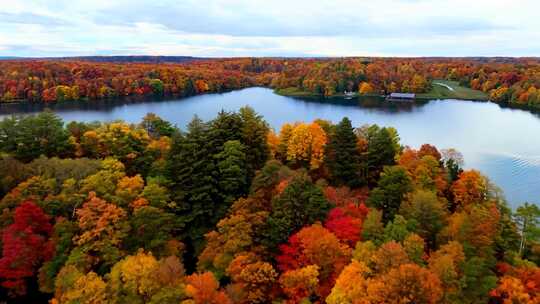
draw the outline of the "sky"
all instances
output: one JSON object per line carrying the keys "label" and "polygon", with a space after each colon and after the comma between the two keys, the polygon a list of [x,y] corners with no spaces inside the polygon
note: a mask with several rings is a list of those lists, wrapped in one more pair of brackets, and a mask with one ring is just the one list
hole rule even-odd
{"label": "sky", "polygon": [[39,57],[102,55],[179,55],[205,57],[273,56],[522,56],[540,56],[540,0],[528,0],[319,0],[133,0],[0,0],[7,2],[0,6],[0,56]]}

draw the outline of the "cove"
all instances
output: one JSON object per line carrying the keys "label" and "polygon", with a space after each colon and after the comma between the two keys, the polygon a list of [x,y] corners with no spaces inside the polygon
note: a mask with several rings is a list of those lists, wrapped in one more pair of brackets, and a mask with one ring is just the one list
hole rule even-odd
{"label": "cove", "polygon": [[250,88],[226,93],[202,95],[174,100],[65,102],[52,104],[45,106],[41,104],[0,104],[0,119],[13,114],[29,114],[41,111],[47,107],[54,111],[66,121],[107,121],[122,120],[132,123],[138,123],[148,112],[152,112],[182,128],[196,115],[205,120],[213,119],[220,110],[233,111],[247,105],[255,109],[277,131],[284,122],[311,121],[317,118],[330,120],[336,123],[345,116],[351,119],[355,128],[367,124],[376,124],[395,127],[399,132],[402,144],[417,148],[424,143],[434,144],[438,149],[455,148],[463,154],[465,161],[465,167],[478,169],[502,189],[511,206],[515,207],[524,202],[536,203],[540,202],[540,118],[537,114],[517,109],[502,108],[495,103],[454,100],[433,100],[421,103],[410,103],[390,104],[377,99],[361,98],[303,99],[281,96],[266,88]]}

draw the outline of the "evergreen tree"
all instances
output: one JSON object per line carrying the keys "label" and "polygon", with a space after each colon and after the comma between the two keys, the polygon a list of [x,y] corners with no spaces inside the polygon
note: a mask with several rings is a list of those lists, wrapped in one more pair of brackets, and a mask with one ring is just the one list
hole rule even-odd
{"label": "evergreen tree", "polygon": [[211,150],[208,141],[208,125],[204,123],[196,116],[188,126],[188,130],[187,134],[179,134],[175,135],[169,156],[167,162],[168,177],[171,183],[171,187],[177,206],[177,211],[180,218],[180,223],[185,227],[185,231],[199,246],[203,240],[203,235],[216,224],[209,221],[214,216],[216,196],[218,198],[217,187],[217,183],[214,177],[215,167],[213,157],[209,150]]}
{"label": "evergreen tree", "polygon": [[220,205],[213,219],[217,221],[223,217],[231,204],[238,198],[245,195],[248,189],[247,176],[245,147],[237,140],[225,142],[223,149],[223,151],[215,155],[217,162],[218,181],[219,191],[223,204]]}
{"label": "evergreen tree", "polygon": [[158,138],[161,136],[166,136],[171,137],[176,129],[172,126],[170,122],[164,120],[155,114],[153,113],[148,113],[143,119],[141,123],[141,127],[147,131],[150,136],[154,138]]}
{"label": "evergreen tree", "polygon": [[235,140],[241,140],[242,121],[238,113],[233,113],[222,111],[220,111],[215,119],[209,122],[208,133],[207,142],[208,140],[209,152],[213,155],[219,153],[223,150],[223,146],[225,142]]}
{"label": "evergreen tree", "polygon": [[258,115],[251,107],[244,107],[239,110],[240,117],[242,120],[241,135],[242,139],[242,143],[246,148],[247,173],[248,181],[251,181],[255,174],[255,171],[260,169],[264,166],[270,155],[267,139],[269,128],[267,123],[263,120],[262,116]]}
{"label": "evergreen tree", "polygon": [[334,129],[331,134],[326,153],[326,163],[329,169],[334,182],[339,185],[346,185],[350,187],[356,187],[362,184],[363,181],[360,178],[360,157],[357,146],[357,139],[350,121],[346,116]]}
{"label": "evergreen tree", "polygon": [[399,146],[397,134],[395,134],[395,129],[389,128],[381,128],[376,125],[374,125],[368,128],[367,133],[368,148],[367,153],[367,165],[369,182],[372,184],[377,180],[384,166],[390,166],[395,164],[395,156],[398,151],[398,146]]}
{"label": "evergreen tree", "polygon": [[52,112],[46,111],[34,116],[8,118],[0,122],[0,149],[4,152],[11,153],[17,158],[24,161],[29,161],[42,155],[50,157],[57,156],[67,156],[71,154],[73,148],[69,140],[69,132],[64,128],[62,119]]}

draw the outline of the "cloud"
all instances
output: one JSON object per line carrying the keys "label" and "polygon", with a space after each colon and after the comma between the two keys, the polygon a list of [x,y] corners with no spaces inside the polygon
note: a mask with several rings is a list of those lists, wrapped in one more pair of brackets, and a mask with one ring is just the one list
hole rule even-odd
{"label": "cloud", "polygon": [[[267,2],[253,1],[194,1],[188,0],[177,3],[168,1],[141,5],[130,5],[120,2],[115,5],[101,10],[96,13],[95,21],[99,23],[113,23],[127,25],[143,22],[162,24],[171,30],[203,34],[218,34],[234,36],[282,37],[293,36],[299,37],[320,36],[386,36],[397,37],[409,33],[432,34],[464,33],[473,31],[494,30],[500,28],[484,16],[445,16],[414,13],[403,14],[401,10],[388,10],[383,0],[381,6],[370,6],[358,5],[359,2],[337,1],[330,5],[319,5],[309,1],[271,1]],[[423,3],[408,0],[408,5]],[[380,15],[387,15],[385,19],[379,20]],[[282,8],[275,11],[275,7]]]}
{"label": "cloud", "polygon": [[66,23],[60,19],[55,18],[36,14],[27,12],[23,13],[10,13],[0,12],[0,19],[2,23],[21,24],[38,24],[50,26],[56,26],[61,25]]}
{"label": "cloud", "polygon": [[285,0],[262,1],[252,0],[208,0],[204,1],[142,0],[80,0],[75,2],[66,0],[12,0],[9,6],[0,7],[0,56],[55,56],[113,54],[191,55],[212,57],[235,56],[349,56],[360,55],[401,56],[467,56],[490,55],[525,56],[540,55],[540,21],[536,16],[540,6],[535,0],[523,0],[511,7],[506,0],[380,0],[376,1],[358,0],[341,0],[327,1],[301,0],[297,1]]}

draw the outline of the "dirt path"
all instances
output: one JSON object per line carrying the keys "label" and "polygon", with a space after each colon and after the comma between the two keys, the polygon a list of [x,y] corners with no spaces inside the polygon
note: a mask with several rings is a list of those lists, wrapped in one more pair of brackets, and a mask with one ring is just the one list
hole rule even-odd
{"label": "dirt path", "polygon": [[434,84],[446,87],[447,89],[451,91],[455,91],[455,89],[446,84],[437,82],[434,83]]}

